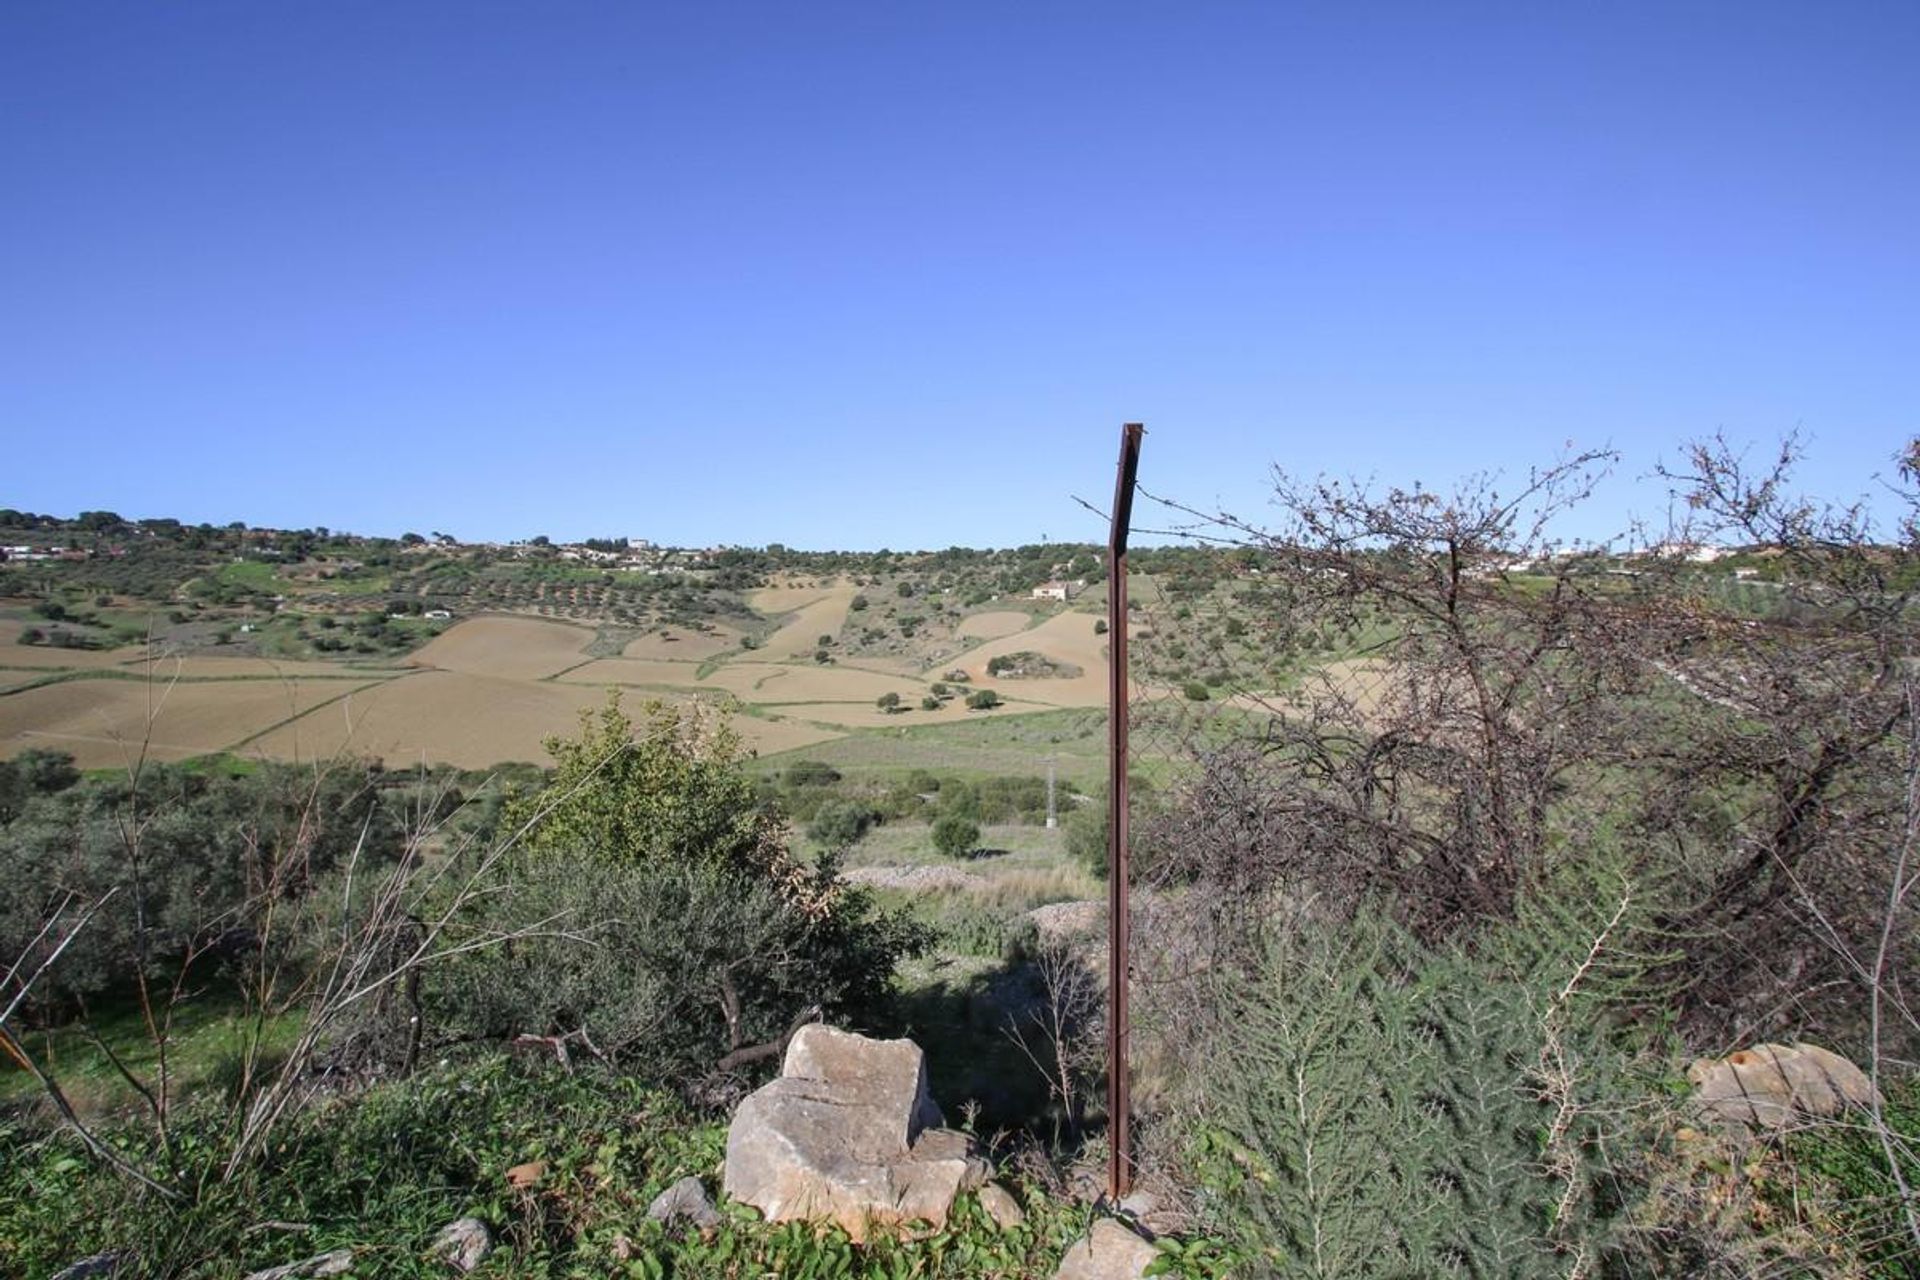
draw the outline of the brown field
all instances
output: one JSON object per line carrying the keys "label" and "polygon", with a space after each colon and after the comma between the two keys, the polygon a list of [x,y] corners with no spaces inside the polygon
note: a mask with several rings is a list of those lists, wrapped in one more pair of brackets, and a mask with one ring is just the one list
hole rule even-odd
{"label": "brown field", "polygon": [[192,678],[228,678],[355,677],[363,679],[376,679],[409,673],[409,668],[398,664],[383,665],[368,659],[365,667],[351,668],[343,663],[197,654],[184,657],[159,657],[150,662],[140,661],[123,664],[122,670],[161,681],[177,676]]}
{"label": "brown field", "polygon": [[[749,606],[759,613],[775,616],[796,610],[821,598],[838,585],[837,581],[789,580],[757,590],[746,599]],[[855,592],[848,587],[849,598]]]}
{"label": "brown field", "polygon": [[986,640],[998,639],[1026,630],[1034,621],[1033,616],[1025,612],[1013,611],[996,611],[975,614],[965,618],[959,623],[957,630],[960,635]]}
{"label": "brown field", "polygon": [[[1106,648],[1107,636],[1094,634],[1095,614],[1068,612],[1055,615],[1034,628],[989,642],[963,654],[950,665],[968,670],[975,687],[994,689],[1006,698],[1040,702],[1063,707],[1104,705],[1108,697]],[[1081,667],[1082,675],[1068,679],[1032,679],[998,680],[988,676],[985,668],[992,657],[1030,650]]]}
{"label": "brown field", "polygon": [[100,669],[143,656],[145,646],[132,646],[111,650],[89,650],[67,649],[18,643],[20,635],[31,627],[44,628],[50,624],[0,617],[0,667],[17,667],[41,669]]}
{"label": "brown field", "polygon": [[146,753],[153,758],[170,760],[230,749],[254,734],[333,699],[368,687],[341,681],[247,680],[227,682],[166,684],[98,679],[69,681],[0,698],[0,756],[9,756],[33,746],[70,752],[82,768],[120,766],[138,753],[141,739],[151,734]]}
{"label": "brown field", "polygon": [[622,656],[633,659],[697,662],[739,648],[741,638],[739,633],[729,628],[717,628],[710,633],[674,628],[666,636],[651,632],[632,641],[622,650]]}
{"label": "brown field", "polygon": [[890,691],[915,701],[927,691],[925,681],[835,666],[734,663],[719,667],[702,682],[704,687],[725,689],[746,701],[764,704],[798,702],[871,701]]}
{"label": "brown field", "polygon": [[557,679],[561,683],[582,685],[663,686],[691,689],[699,688],[696,676],[699,667],[693,663],[629,658],[599,659],[567,672]]}
{"label": "brown field", "polygon": [[[321,759],[346,751],[380,756],[392,767],[423,761],[475,768],[512,760],[548,763],[542,741],[552,735],[570,736],[577,731],[580,711],[600,707],[606,698],[602,688],[558,682],[517,680],[435,671],[390,682],[280,727],[248,746],[248,751],[281,758]],[[733,720],[747,746],[760,753],[779,752],[837,736],[808,726],[741,715]]]}
{"label": "brown field", "polygon": [[424,761],[476,768],[507,761],[547,762],[542,740],[549,735],[574,733],[580,710],[600,706],[605,696],[597,689],[521,679],[498,678],[448,671],[429,671],[375,687],[273,730],[249,745],[247,751],[278,758],[323,759],[345,752],[378,756],[395,768]]}
{"label": "brown field", "polygon": [[584,661],[584,649],[594,636],[591,630],[557,622],[514,616],[479,616],[458,623],[413,654],[408,665],[467,675],[505,679],[538,680]]}
{"label": "brown field", "polygon": [[769,755],[832,740],[844,736],[837,732],[792,720],[740,715],[735,716],[732,723],[750,749],[757,755]]}
{"label": "brown field", "polygon": [[[851,601],[857,591],[852,585],[840,585],[821,590],[805,591],[795,588],[768,588],[755,593],[748,602],[760,612],[775,615],[791,612],[794,616],[767,640],[764,649],[767,655],[776,659],[812,652],[820,634],[837,635],[845,623]],[[800,601],[779,609],[772,606],[789,601]]]}

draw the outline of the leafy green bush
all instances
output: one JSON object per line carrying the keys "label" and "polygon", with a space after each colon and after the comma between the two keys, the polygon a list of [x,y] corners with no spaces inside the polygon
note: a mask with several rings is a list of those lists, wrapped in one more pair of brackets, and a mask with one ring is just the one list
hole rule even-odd
{"label": "leafy green bush", "polygon": [[844,847],[858,842],[880,817],[873,809],[855,802],[834,800],[823,804],[817,811],[807,830],[810,838],[820,845],[831,848]]}
{"label": "leafy green bush", "polygon": [[319,773],[271,763],[238,778],[177,765],[148,764],[135,785],[124,777],[93,778],[60,788],[67,775],[57,762],[38,757],[27,763],[29,792],[0,829],[0,956],[38,955],[29,945],[45,919],[70,892],[83,904],[112,895],[36,992],[57,1003],[106,991],[135,979],[145,964],[148,977],[170,967],[190,950],[225,955],[253,945],[255,914],[301,898],[357,852],[363,867],[378,867],[398,856],[404,841],[397,810],[385,802],[383,789],[391,777],[374,766],[353,763]]}
{"label": "leafy green bush", "polygon": [[935,849],[944,856],[955,858],[966,856],[979,847],[980,831],[978,825],[966,819],[953,815],[947,815],[936,820],[932,827],[932,838]]}
{"label": "leafy green bush", "polygon": [[[453,1041],[496,1041],[527,1035],[567,1037],[649,1079],[680,1079],[715,1071],[726,1054],[776,1038],[809,1004],[844,1022],[866,1023],[884,1015],[898,959],[923,945],[925,933],[903,915],[879,912],[869,894],[840,880],[831,857],[810,865],[788,854],[781,815],[763,805],[731,729],[689,710],[653,706],[640,737],[615,701],[584,720],[579,738],[548,743],[558,767],[546,789],[513,801],[508,824],[530,832],[505,891],[485,897],[470,926],[481,937],[513,937],[512,945],[472,950],[435,977],[426,994],[430,1035]],[[838,818],[857,826],[862,816],[842,806]]]}

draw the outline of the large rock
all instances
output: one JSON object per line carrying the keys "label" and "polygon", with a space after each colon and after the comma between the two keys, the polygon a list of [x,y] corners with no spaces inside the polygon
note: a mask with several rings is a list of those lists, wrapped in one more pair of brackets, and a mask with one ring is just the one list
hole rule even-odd
{"label": "large rock", "polygon": [[1711,1117],[1735,1125],[1777,1129],[1795,1119],[1832,1117],[1850,1106],[1872,1106],[1878,1098],[1868,1077],[1851,1061],[1817,1045],[1797,1043],[1789,1045],[1761,1044],[1720,1058],[1696,1060],[1686,1074],[1695,1087],[1695,1099]]}
{"label": "large rock", "polygon": [[921,1220],[943,1226],[958,1193],[980,1186],[989,1171],[965,1135],[943,1128],[943,1115],[928,1093],[923,1053],[911,1040],[876,1040],[816,1024],[802,1028],[789,1045],[780,1076],[741,1102],[729,1131],[723,1182],[725,1193],[762,1211],[770,1221],[801,1220],[837,1223],[858,1241],[875,1226]]}
{"label": "large rock", "polygon": [[1103,1218],[1095,1223],[1090,1233],[1067,1250],[1055,1275],[1055,1280],[1139,1280],[1159,1254],[1154,1246],[1113,1218]]}
{"label": "large rock", "polygon": [[342,1248],[298,1261],[249,1273],[245,1280],[312,1280],[344,1274],[352,1270],[354,1255],[352,1249]]}
{"label": "large rock", "polygon": [[443,1227],[437,1235],[430,1248],[431,1254],[463,1274],[473,1272],[493,1250],[493,1243],[489,1229],[480,1219],[469,1216],[457,1219]]}

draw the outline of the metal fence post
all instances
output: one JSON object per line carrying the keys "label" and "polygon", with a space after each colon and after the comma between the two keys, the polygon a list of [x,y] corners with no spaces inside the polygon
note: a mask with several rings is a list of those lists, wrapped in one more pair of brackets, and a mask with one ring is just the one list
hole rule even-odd
{"label": "metal fence post", "polygon": [[1130,705],[1127,645],[1127,542],[1143,424],[1131,423],[1123,425],[1114,500],[1111,512],[1108,573],[1109,695],[1109,858],[1108,1070],[1109,1194],[1115,1201],[1127,1194],[1131,1181],[1129,969],[1130,965],[1128,719]]}

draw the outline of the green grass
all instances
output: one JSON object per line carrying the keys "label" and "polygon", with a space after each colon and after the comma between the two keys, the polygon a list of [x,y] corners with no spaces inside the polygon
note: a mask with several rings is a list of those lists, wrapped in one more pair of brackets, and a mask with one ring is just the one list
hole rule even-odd
{"label": "green grass", "polygon": [[[675,1237],[644,1218],[650,1199],[684,1175],[696,1175],[712,1187],[725,1143],[724,1117],[690,1112],[671,1096],[629,1079],[489,1057],[471,1065],[428,1071],[407,1081],[320,1103],[284,1128],[270,1152],[229,1179],[217,1176],[221,1148],[215,1116],[185,1117],[175,1126],[185,1204],[171,1206],[92,1166],[76,1141],[0,1120],[0,1275],[44,1275],[99,1250],[135,1247],[143,1274],[223,1279],[339,1248],[354,1250],[356,1275],[444,1278],[448,1268],[428,1253],[435,1232],[456,1217],[473,1214],[489,1224],[497,1246],[477,1277],[608,1276],[693,1280],[770,1276],[1013,1280],[1053,1274],[1066,1247],[1088,1227],[1091,1211],[1010,1178],[1028,1213],[1025,1226],[1004,1232],[994,1227],[971,1197],[962,1197],[948,1226],[927,1232],[886,1234],[857,1246],[836,1230],[764,1223],[748,1208],[725,1203],[719,1227]],[[508,1184],[507,1170],[535,1160],[545,1167],[524,1191]],[[114,1136],[136,1155],[150,1154],[150,1139],[132,1128]],[[1225,1274],[1169,1257],[1169,1274]]]}
{"label": "green grass", "polygon": [[1043,772],[1048,755],[1055,757],[1061,777],[1089,783],[1099,775],[1106,752],[1106,716],[1103,709],[1070,709],[1019,714],[1002,711],[955,723],[863,730],[845,738],[760,757],[763,763],[776,768],[797,759],[818,759],[834,765],[889,772],[923,769],[966,776]]}
{"label": "green grass", "polygon": [[[151,1086],[157,1074],[158,1054],[137,1004],[128,995],[94,1011],[89,1032],[74,1023],[54,1030],[25,1033],[22,1038],[30,1053],[58,1078],[75,1106],[85,1114],[101,1115],[124,1111],[139,1104],[139,1095],[112,1064],[114,1055]],[[216,1085],[238,1060],[249,1034],[238,1005],[229,998],[206,995],[185,999],[174,1011],[167,1055],[174,1093],[183,1096]],[[39,1085],[11,1060],[0,1060],[0,1112],[39,1097]],[[263,1029],[262,1045],[269,1050],[289,1042],[298,1029],[298,1017],[271,1019]]]}

